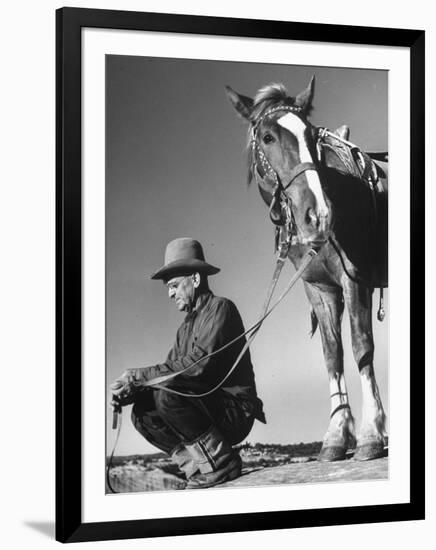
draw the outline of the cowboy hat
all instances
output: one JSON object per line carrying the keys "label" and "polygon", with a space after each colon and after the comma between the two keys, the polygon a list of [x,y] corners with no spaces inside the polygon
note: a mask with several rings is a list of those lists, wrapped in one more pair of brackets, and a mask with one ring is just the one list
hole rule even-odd
{"label": "cowboy hat", "polygon": [[177,276],[186,275],[197,272],[212,275],[218,273],[220,269],[211,265],[206,262],[201,244],[198,241],[191,238],[177,238],[168,243],[165,252],[164,265],[151,276],[151,279],[157,279],[168,280]]}

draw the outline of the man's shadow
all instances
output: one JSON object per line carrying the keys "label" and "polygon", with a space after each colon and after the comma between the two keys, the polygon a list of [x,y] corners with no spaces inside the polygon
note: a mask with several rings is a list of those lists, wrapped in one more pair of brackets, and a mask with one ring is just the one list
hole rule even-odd
{"label": "man's shadow", "polygon": [[37,531],[50,538],[55,538],[55,526],[54,522],[43,522],[27,521],[23,524]]}

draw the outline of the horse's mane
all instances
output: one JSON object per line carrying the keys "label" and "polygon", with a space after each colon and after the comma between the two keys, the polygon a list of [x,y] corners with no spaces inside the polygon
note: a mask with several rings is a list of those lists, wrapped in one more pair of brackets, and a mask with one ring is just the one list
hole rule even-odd
{"label": "horse's mane", "polygon": [[[256,123],[266,111],[273,107],[277,107],[281,105],[291,106],[295,104],[295,97],[289,95],[287,88],[281,83],[272,83],[260,88],[254,98],[250,118],[252,125],[255,125]],[[252,143],[252,126],[250,126],[247,137],[248,171],[247,185],[250,185],[253,178],[255,166],[255,158]]]}
{"label": "horse's mane", "polygon": [[293,105],[295,102],[295,98],[290,96],[285,86],[280,83],[272,83],[265,86],[260,89],[255,96],[251,116],[252,123],[255,123],[264,112],[270,108],[281,104],[286,105]]}

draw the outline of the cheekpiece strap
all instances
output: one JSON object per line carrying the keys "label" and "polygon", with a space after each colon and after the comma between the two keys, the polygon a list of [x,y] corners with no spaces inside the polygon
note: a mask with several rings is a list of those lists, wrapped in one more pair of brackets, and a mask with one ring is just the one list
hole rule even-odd
{"label": "cheekpiece strap", "polygon": [[303,162],[294,167],[291,171],[289,181],[284,187],[283,185],[283,190],[286,190],[299,175],[308,170],[312,170],[317,171],[317,168],[315,164],[311,162]]}

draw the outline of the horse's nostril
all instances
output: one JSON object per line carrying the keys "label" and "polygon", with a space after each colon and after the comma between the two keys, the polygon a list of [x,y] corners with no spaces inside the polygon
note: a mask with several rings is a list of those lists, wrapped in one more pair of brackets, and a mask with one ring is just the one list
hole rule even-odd
{"label": "horse's nostril", "polygon": [[308,208],[306,212],[306,224],[311,225],[316,228],[319,226],[320,221],[314,210],[312,208]]}

